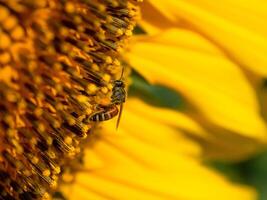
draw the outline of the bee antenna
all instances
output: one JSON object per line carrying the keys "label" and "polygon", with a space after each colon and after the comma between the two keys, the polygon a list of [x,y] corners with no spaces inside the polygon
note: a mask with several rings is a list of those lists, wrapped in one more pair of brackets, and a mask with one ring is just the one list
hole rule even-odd
{"label": "bee antenna", "polygon": [[122,70],[121,75],[119,80],[122,80],[124,72],[124,68],[125,68],[123,64],[122,66]]}

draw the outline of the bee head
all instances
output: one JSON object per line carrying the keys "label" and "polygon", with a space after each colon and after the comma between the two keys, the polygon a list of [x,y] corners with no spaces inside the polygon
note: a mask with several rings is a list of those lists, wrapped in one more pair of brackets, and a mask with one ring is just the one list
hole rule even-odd
{"label": "bee head", "polygon": [[124,87],[125,85],[123,81],[119,80],[115,80],[114,82],[114,86],[117,87]]}

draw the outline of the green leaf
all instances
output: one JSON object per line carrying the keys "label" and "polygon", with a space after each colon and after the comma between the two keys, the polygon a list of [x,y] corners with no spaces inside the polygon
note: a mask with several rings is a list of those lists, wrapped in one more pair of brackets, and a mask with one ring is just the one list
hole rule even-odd
{"label": "green leaf", "polygon": [[142,99],[143,100],[151,105],[160,107],[164,107],[174,109],[181,109],[183,106],[183,102],[181,96],[175,91],[169,88],[159,85],[152,85],[147,82],[143,77],[136,72],[133,72],[131,77],[133,82],[129,89],[129,96],[135,96]]}

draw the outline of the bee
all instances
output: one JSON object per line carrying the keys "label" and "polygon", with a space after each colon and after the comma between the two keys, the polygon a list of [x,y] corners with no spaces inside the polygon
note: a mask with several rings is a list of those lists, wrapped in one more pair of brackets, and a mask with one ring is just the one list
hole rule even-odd
{"label": "bee", "polygon": [[[123,103],[125,103],[126,97],[125,85],[122,79],[124,71],[124,68],[122,68],[122,71],[120,79],[114,81],[113,84],[111,99],[111,103],[109,105],[105,106],[98,106],[100,107],[100,111],[98,111],[90,116],[88,120],[96,122],[101,121],[106,121],[111,119],[118,115],[118,117],[116,125],[116,129],[118,128],[122,113],[123,107]],[[120,107],[118,110],[118,106]]]}
{"label": "bee", "polygon": [[106,121],[115,117],[119,112],[118,108],[117,107],[115,104],[111,104],[106,106],[101,106],[99,111],[95,113],[91,116],[90,117],[90,121],[98,122],[101,121]]}

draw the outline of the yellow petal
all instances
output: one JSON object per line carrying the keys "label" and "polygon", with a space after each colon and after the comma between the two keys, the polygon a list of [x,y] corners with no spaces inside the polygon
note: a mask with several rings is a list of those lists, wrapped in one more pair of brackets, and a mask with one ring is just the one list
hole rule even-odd
{"label": "yellow petal", "polygon": [[[106,168],[88,172],[81,172],[76,176],[75,183],[107,199],[127,199],[131,200],[140,199],[172,199],[205,200],[214,199],[223,200],[227,199],[232,200],[251,200],[256,199],[256,195],[254,191],[244,186],[234,185],[216,173],[208,169],[192,159],[178,155],[172,158],[167,154],[161,153],[153,147],[151,150],[149,145],[145,148],[138,149],[139,145],[135,146],[136,143],[132,137],[128,138],[114,137],[114,144],[109,141],[100,141],[95,144],[94,149],[102,158],[106,163]],[[165,170],[154,168],[149,165],[145,165],[142,160],[143,157],[148,158],[150,154],[149,161],[156,163],[165,162],[166,168]],[[126,139],[128,144],[133,143],[133,144],[120,149],[120,145],[115,145],[115,140],[119,143],[124,143]],[[130,156],[128,152],[133,152],[138,151],[134,156]],[[72,191],[72,194],[75,198],[75,194]],[[169,169],[166,167],[169,165]]]}
{"label": "yellow petal", "polygon": [[[198,120],[191,117],[189,113],[183,113],[177,110],[173,110],[151,106],[143,102],[139,99],[130,97],[132,98],[128,98],[127,103],[123,112],[124,114],[119,130],[116,134],[120,134],[121,130],[124,131],[121,135],[129,134],[138,138],[145,142],[158,148],[168,150],[173,153],[181,153],[192,156],[200,156],[200,152],[202,158],[228,160],[240,160],[246,158],[260,149],[263,144],[247,138],[242,135],[233,133],[228,131],[213,127],[209,128],[210,124],[202,120]],[[114,131],[114,123],[106,127],[109,133]],[[201,147],[201,151],[199,148],[195,143],[198,143]],[[163,130],[162,127],[166,127]]]}
{"label": "yellow petal", "polygon": [[[184,130],[192,131],[195,136],[206,138],[208,136],[203,129],[189,117],[184,114],[171,111],[150,106],[137,99],[129,98],[125,106],[118,132],[115,129],[116,119],[111,120],[103,124],[99,130],[101,133],[97,136],[93,145],[88,144],[85,153],[86,169],[77,173],[73,183],[68,187],[66,184],[62,189],[64,194],[72,199],[110,199],[123,200],[127,199],[132,200],[140,199],[163,200],[178,200],[182,199],[193,200],[255,200],[257,195],[253,189],[245,186],[234,184],[222,177],[222,176],[201,163],[199,159],[195,159],[192,155],[198,155],[200,150],[197,144],[182,135]],[[94,163],[101,163],[101,167],[92,168],[88,168],[87,162],[91,163],[90,158],[91,156]],[[170,117],[170,120],[164,119],[164,117]]]}
{"label": "yellow petal", "polygon": [[103,162],[95,152],[88,148],[84,150],[86,152],[84,153],[85,155],[83,159],[84,161],[84,166],[83,166],[85,170],[92,170],[100,168],[104,167],[103,166]]}
{"label": "yellow petal", "polygon": [[[201,33],[211,40],[224,50],[229,56],[239,64],[260,75],[267,76],[267,59],[265,55],[267,51],[266,26],[264,26],[266,17],[263,16],[267,9],[267,5],[261,1],[251,2],[254,6],[249,7],[249,3],[244,9],[244,5],[243,1],[239,1],[234,3],[217,3],[213,6],[205,4],[211,4],[212,0],[208,1],[196,3],[192,1],[174,0],[167,0],[156,4],[150,1],[151,6],[156,8],[173,22],[177,22],[177,27],[182,18],[186,23],[185,27],[187,27]],[[227,12],[227,10],[233,11],[235,15]],[[153,20],[160,20],[160,18],[153,18]],[[248,16],[251,21],[247,20]],[[254,19],[250,18],[254,15]],[[220,8],[220,13],[217,12]],[[251,13],[246,11],[251,10]]]}
{"label": "yellow petal", "polygon": [[[170,143],[169,145],[169,140],[164,140],[165,138],[164,136],[160,137],[162,138],[161,142],[166,144],[164,145],[158,145],[150,144],[146,141],[143,141],[140,137],[133,135],[129,134],[125,131],[121,131],[121,136],[116,138],[112,137],[104,138],[107,143],[115,148],[119,149],[128,157],[136,161],[140,164],[152,169],[157,170],[165,171],[176,170],[177,166],[172,163],[180,153],[174,150],[174,144]],[[172,151],[164,147],[168,145],[173,148]],[[176,144],[176,148],[179,140],[172,142]],[[149,127],[155,131],[157,127]],[[113,131],[111,130],[106,128],[106,131]],[[148,134],[144,130],[143,134]],[[166,132],[161,132],[162,136]],[[187,148],[193,148],[192,145]],[[164,159],[163,163],[160,158]],[[177,132],[177,137],[179,134]],[[149,124],[146,125],[149,126]]]}
{"label": "yellow petal", "polygon": [[[209,128],[210,124],[202,120],[198,120],[191,117],[189,113],[184,113],[177,111],[152,106],[145,103],[139,99],[131,97],[127,99],[126,105],[124,107],[123,113],[119,129],[115,132],[116,118],[107,122],[104,122],[105,126],[101,129],[107,139],[111,139],[115,136],[120,136],[123,140],[125,136],[130,137],[135,137],[141,144],[139,145],[149,145],[161,150],[167,151],[174,155],[182,154],[201,159],[232,160],[241,160],[246,158],[260,149],[263,145],[260,141],[256,141],[243,135],[234,133],[214,127]],[[90,159],[92,156],[93,161],[86,165],[89,170],[94,168],[94,162],[96,155],[91,156],[92,151],[86,158]],[[129,145],[127,144],[122,144],[121,148]],[[103,163],[99,167],[97,168],[103,167]],[[100,160],[97,156],[97,160]],[[142,160],[148,160],[147,158]]]}
{"label": "yellow petal", "polygon": [[202,9],[207,11],[228,21],[244,28],[249,29],[256,33],[260,34],[265,37],[267,34],[266,20],[267,16],[267,2],[263,0],[249,1],[251,0],[234,0],[236,1],[229,0],[225,0],[218,2],[211,0],[189,0],[189,2],[201,8]]}
{"label": "yellow petal", "polygon": [[[177,18],[172,15],[170,16],[163,15],[166,14],[168,14],[168,12],[164,12],[164,14],[160,12],[159,12],[158,8],[160,8],[161,7],[156,8],[149,3],[149,1],[145,1],[141,4],[142,12],[142,19],[144,19],[140,21],[140,23],[147,33],[154,34],[159,32],[163,29],[166,29],[170,27],[175,27],[176,25],[176,20]],[[171,21],[169,18],[167,17],[171,17]],[[161,19],[159,20],[153,20],[155,19]]]}
{"label": "yellow petal", "polygon": [[[149,121],[154,122],[153,129],[157,131],[157,125],[159,124],[171,127],[171,128],[183,130],[194,136],[204,138],[208,138],[208,133],[194,120],[184,113],[169,109],[151,106],[145,103],[141,100],[136,98],[131,97],[128,100],[126,108],[127,116],[125,116],[122,125],[125,126],[125,129],[129,129],[130,132],[132,128],[126,128],[133,126],[128,126],[132,116],[136,116],[136,118],[133,118],[134,122],[144,119],[148,119],[145,121]],[[159,134],[164,137],[165,134]],[[151,136],[152,138],[153,132]]]}
{"label": "yellow petal", "polygon": [[[138,100],[128,99],[124,109],[120,125],[118,130],[116,133],[114,121],[107,122],[105,123],[102,131],[109,134],[108,135],[104,134],[108,138],[113,138],[114,135],[118,135],[123,138],[133,136],[143,142],[143,145],[150,145],[156,147],[154,148],[163,149],[172,153],[179,154],[183,154],[193,156],[200,156],[202,152],[200,146],[194,141],[186,137],[182,132],[182,131],[176,128],[173,128],[167,124],[161,123],[154,120],[146,115],[143,115],[128,108],[128,104],[131,107],[135,106],[141,109],[145,109],[151,106],[146,106]],[[193,134],[199,135],[201,137],[205,137],[205,132],[192,121],[191,121],[185,117],[180,117],[181,121],[179,123],[177,120],[177,124],[184,122],[188,123],[180,126],[182,127],[187,127],[188,130],[192,130]],[[178,114],[173,120],[179,118]]]}
{"label": "yellow petal", "polygon": [[76,184],[67,184],[65,185],[61,185],[60,190],[64,196],[65,197],[67,197],[67,199],[74,200],[80,199],[83,200],[106,200],[108,199],[104,197],[99,194],[95,193],[91,190],[89,190],[80,185]]}
{"label": "yellow petal", "polygon": [[[256,96],[252,88],[246,79],[239,67],[222,56],[218,55],[212,55],[199,51],[195,51],[185,48],[178,48],[176,45],[157,43],[142,39],[132,46],[129,60],[133,67],[137,70],[152,83],[162,84],[176,90],[186,96],[197,108],[201,113],[213,123],[225,128],[248,137],[266,141],[266,128],[264,123],[259,114],[259,108]],[[156,40],[161,41],[160,35]]]}
{"label": "yellow petal", "polygon": [[138,42],[149,42],[153,43],[153,42],[164,45],[170,45],[174,47],[189,49],[193,51],[200,51],[204,53],[211,54],[219,55],[223,56],[223,54],[220,49],[211,43],[206,39],[197,33],[193,32],[194,31],[178,28],[169,28],[168,31],[161,31],[160,33],[153,37],[138,37]]}

